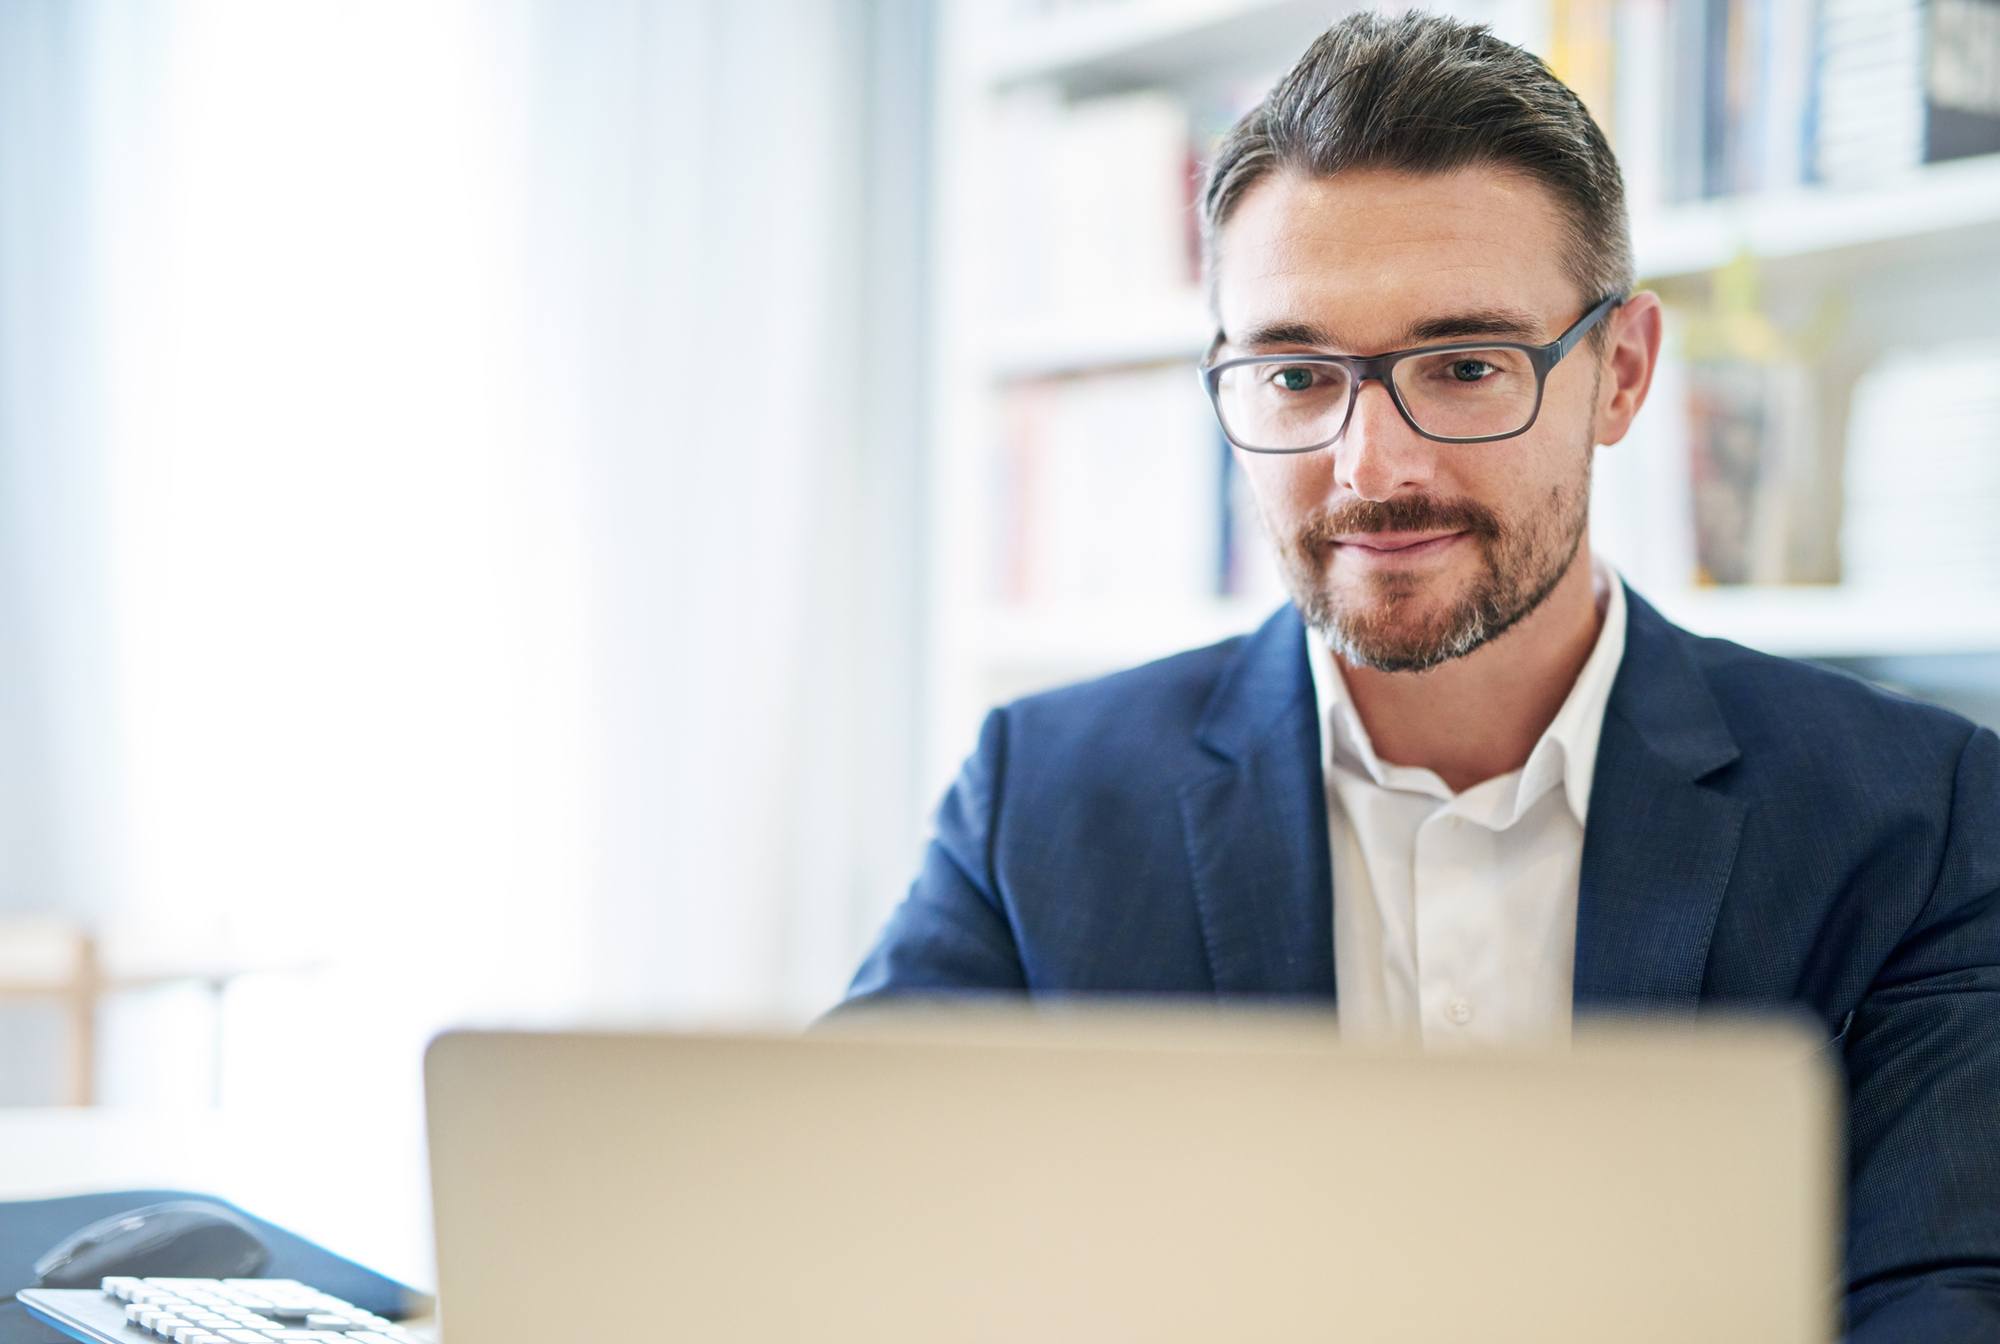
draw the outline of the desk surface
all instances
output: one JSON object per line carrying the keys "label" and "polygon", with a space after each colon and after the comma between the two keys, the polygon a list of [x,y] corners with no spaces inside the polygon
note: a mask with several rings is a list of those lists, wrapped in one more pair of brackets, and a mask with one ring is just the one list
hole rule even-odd
{"label": "desk surface", "polygon": [[0,1108],[0,1199],[31,1199],[109,1189],[179,1188],[209,1192],[404,1283],[430,1290],[435,1284],[421,1118],[374,1115],[354,1101],[329,1100],[317,1111],[311,1101],[288,1101],[282,1108],[219,1110],[94,1108]]}

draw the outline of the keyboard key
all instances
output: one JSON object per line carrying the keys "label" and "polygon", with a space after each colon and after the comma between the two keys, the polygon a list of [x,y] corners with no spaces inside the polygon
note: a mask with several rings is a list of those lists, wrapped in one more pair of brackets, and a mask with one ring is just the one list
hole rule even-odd
{"label": "keyboard key", "polygon": [[252,1279],[217,1280],[170,1277],[109,1276],[100,1281],[100,1290],[121,1303],[134,1344],[139,1330],[170,1344],[424,1344],[390,1320],[292,1279]]}

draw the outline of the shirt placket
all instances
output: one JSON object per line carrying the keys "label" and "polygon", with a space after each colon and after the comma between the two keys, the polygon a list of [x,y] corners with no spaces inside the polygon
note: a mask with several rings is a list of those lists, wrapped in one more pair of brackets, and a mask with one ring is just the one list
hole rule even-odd
{"label": "shirt placket", "polygon": [[1466,1037],[1477,1010],[1466,995],[1466,978],[1470,965],[1469,926],[1475,918],[1474,902],[1479,898],[1479,884],[1470,880],[1465,843],[1466,821],[1448,805],[1432,812],[1417,829],[1413,849],[1410,887],[1416,930],[1419,1020],[1425,1045],[1447,1044]]}

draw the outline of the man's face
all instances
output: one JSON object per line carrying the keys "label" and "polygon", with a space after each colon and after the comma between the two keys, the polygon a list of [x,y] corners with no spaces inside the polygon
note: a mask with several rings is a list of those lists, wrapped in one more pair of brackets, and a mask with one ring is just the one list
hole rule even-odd
{"label": "man's face", "polygon": [[[1292,595],[1307,622],[1352,664],[1416,672],[1471,652],[1534,610],[1575,562],[1586,527],[1599,360],[1585,343],[1550,371],[1536,423],[1522,436],[1487,443],[1453,444],[1426,439],[1403,420],[1380,381],[1364,382],[1343,435],[1330,449],[1288,455],[1239,453]],[[1216,296],[1224,343],[1214,358],[1291,352],[1369,355],[1417,345],[1491,338],[1542,345],[1563,333],[1588,307],[1561,269],[1562,222],[1553,200],[1537,182],[1489,166],[1432,176],[1365,169],[1316,180],[1275,173],[1248,190],[1218,238]],[[1506,313],[1525,320],[1528,331],[1509,331],[1482,321],[1460,334],[1411,338],[1416,325],[1447,317]],[[1276,323],[1315,327],[1326,344],[1279,341],[1238,344]]]}

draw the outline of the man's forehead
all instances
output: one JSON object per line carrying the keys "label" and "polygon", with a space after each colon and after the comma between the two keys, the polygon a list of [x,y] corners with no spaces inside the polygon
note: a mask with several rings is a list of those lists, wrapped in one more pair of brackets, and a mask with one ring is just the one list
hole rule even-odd
{"label": "man's forehead", "polygon": [[1378,310],[1374,319],[1354,328],[1337,326],[1318,316],[1285,316],[1225,324],[1219,334],[1221,341],[1240,353],[1284,346],[1309,346],[1347,353],[1372,354],[1395,348],[1474,339],[1543,344],[1552,338],[1547,320],[1532,310],[1489,303],[1459,306],[1440,304],[1428,308],[1414,302],[1407,307],[1408,317],[1398,320],[1391,310]]}
{"label": "man's forehead", "polygon": [[1485,167],[1444,174],[1416,175],[1370,170],[1314,180],[1276,173],[1247,191],[1217,240],[1216,300],[1222,335],[1238,349],[1259,343],[1324,345],[1356,352],[1489,333],[1511,339],[1543,339],[1550,313],[1571,303],[1571,284],[1561,267],[1562,220],[1545,188],[1516,174]]}

